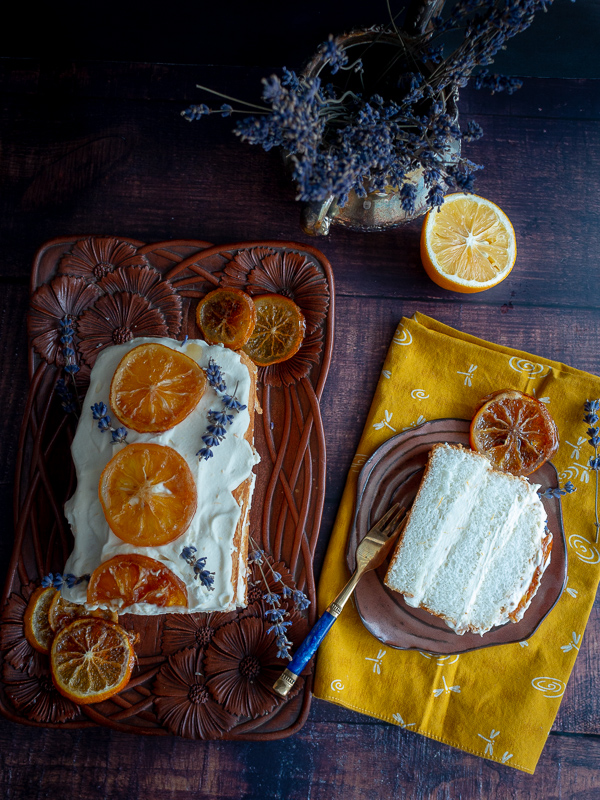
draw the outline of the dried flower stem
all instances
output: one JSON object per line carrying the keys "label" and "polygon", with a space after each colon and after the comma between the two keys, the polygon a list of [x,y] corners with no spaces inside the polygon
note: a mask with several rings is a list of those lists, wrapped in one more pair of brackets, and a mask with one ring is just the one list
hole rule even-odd
{"label": "dried flower stem", "polygon": [[587,432],[590,437],[588,442],[594,449],[594,455],[589,461],[589,467],[595,474],[595,544],[599,542],[600,526],[598,511],[598,483],[599,485],[598,473],[600,470],[600,459],[598,456],[598,448],[600,444],[600,430],[597,424],[599,420],[598,411],[600,408],[600,399],[589,400],[584,403],[585,414],[582,420],[589,425]]}
{"label": "dried flower stem", "polygon": [[273,623],[267,631],[268,634],[274,632],[276,636],[276,641],[278,648],[278,657],[291,660],[292,656],[289,651],[292,645],[286,634],[286,628],[293,624],[286,618],[290,615],[287,609],[281,607],[281,596],[275,592],[270,591],[263,565],[266,564],[275,582],[281,584],[283,597],[292,599],[296,610],[302,611],[309,607],[310,602],[304,593],[299,590],[293,590],[284,584],[280,574],[274,570],[264,551],[260,549],[254,539],[250,537],[253,550],[249,557],[249,563],[258,565],[266,591],[262,598],[269,607],[265,612],[265,616]]}

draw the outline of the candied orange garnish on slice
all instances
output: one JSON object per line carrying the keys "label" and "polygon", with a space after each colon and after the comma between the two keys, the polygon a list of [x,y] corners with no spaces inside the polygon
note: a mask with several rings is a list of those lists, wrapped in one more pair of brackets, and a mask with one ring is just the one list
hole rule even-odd
{"label": "candied orange garnish on slice", "polygon": [[182,422],[196,406],[206,389],[207,381],[204,372],[196,362],[181,352],[157,343],[147,343],[134,348],[123,357],[114,374],[110,389],[110,404],[115,415],[123,426],[139,432],[163,432]]}
{"label": "candied orange garnish on slice", "polygon": [[232,288],[221,288],[208,293],[199,303],[196,310],[196,319],[206,341],[210,344],[222,344],[231,349],[237,350],[247,343],[254,329],[257,317],[254,301],[251,297],[240,289]]}
{"label": "candied orange garnish on slice", "polygon": [[243,349],[257,366],[266,366],[284,361],[292,357],[299,349],[303,341],[305,330],[305,319],[300,309],[291,299],[275,294],[258,296],[254,301],[257,315],[257,319],[253,334]]}
{"label": "candied orange garnish on slice", "polygon": [[48,620],[53,633],[55,633],[78,618],[85,617],[97,617],[110,620],[114,622],[118,622],[118,614],[114,611],[101,609],[89,610],[82,604],[73,603],[63,598],[59,591],[57,592],[50,605],[48,612]]}
{"label": "candied orange garnish on slice", "polygon": [[106,519],[112,531],[123,541],[139,546],[160,546],[171,542],[187,530],[196,511],[197,493],[193,475],[185,459],[172,448],[152,443],[135,443],[127,446],[111,459],[102,473],[99,484],[99,496]]}
{"label": "candied orange garnish on slice", "polygon": [[533,472],[554,455],[558,448],[559,441],[557,428],[550,414],[542,403],[534,398],[516,390],[505,390],[493,394],[483,399],[481,406],[473,418],[470,429],[470,444],[473,449],[488,456],[495,468],[514,475],[528,475]]}
{"label": "candied orange garnish on slice", "polygon": [[128,683],[136,660],[130,635],[118,624],[98,618],[81,618],[74,621],[59,631],[54,638],[50,657],[53,680],[59,692],[78,704],[85,704],[101,702],[122,690]]}
{"label": "candied orange garnish on slice", "polygon": [[48,613],[51,604],[58,591],[51,586],[46,588],[40,587],[35,590],[30,599],[24,617],[24,632],[27,640],[38,652],[49,653],[52,640],[54,634],[49,624]]}
{"label": "candied orange garnish on slice", "polygon": [[91,604],[99,604],[122,608],[138,603],[148,603],[163,607],[178,606],[187,607],[188,602],[185,584],[169,569],[159,561],[139,554],[118,555],[103,563],[92,573],[88,587],[87,601]]}

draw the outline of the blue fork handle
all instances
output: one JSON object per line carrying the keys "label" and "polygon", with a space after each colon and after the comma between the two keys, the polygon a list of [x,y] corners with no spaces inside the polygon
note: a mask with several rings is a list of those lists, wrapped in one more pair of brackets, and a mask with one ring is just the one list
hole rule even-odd
{"label": "blue fork handle", "polygon": [[282,696],[286,696],[307,664],[314,655],[337,618],[328,611],[325,611],[310,631],[296,652],[292,660],[273,686],[274,690]]}

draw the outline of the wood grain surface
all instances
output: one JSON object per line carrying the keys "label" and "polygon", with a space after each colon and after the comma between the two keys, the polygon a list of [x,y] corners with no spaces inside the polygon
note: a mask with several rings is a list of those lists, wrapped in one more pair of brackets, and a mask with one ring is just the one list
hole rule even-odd
{"label": "wood grain surface", "polygon": [[[213,118],[189,125],[178,114],[188,103],[204,101],[194,84],[201,82],[251,100],[257,97],[263,70],[94,62],[70,63],[0,60],[0,333],[2,340],[0,443],[0,571],[4,577],[12,541],[12,487],[19,426],[28,386],[25,319],[32,257],[43,242],[58,235],[113,234],[149,241],[195,237],[219,243],[261,239],[308,240],[299,229],[299,210],[277,154],[242,145],[230,132],[230,119]],[[477,179],[477,192],[499,204],[514,222],[518,243],[517,265],[504,283],[480,295],[462,296],[440,290],[425,275],[418,256],[419,222],[386,234],[360,234],[334,229],[330,237],[316,242],[333,266],[336,283],[336,344],[322,405],[328,456],[325,508],[315,567],[318,574],[345,480],[362,429],[387,347],[399,318],[419,310],[464,331],[600,374],[600,306],[598,289],[600,240],[600,82],[533,78],[512,98],[464,90],[460,105],[462,120],[473,118],[485,128],[485,138],[464,148],[467,156],[486,166]],[[25,727],[0,719],[0,788],[4,797],[16,800],[68,795],[80,798],[299,798],[435,798],[439,800],[470,798],[600,798],[600,614],[596,603],[566,694],[534,777],[316,700],[306,726],[291,739],[272,743],[190,742],[172,738],[146,739],[105,730],[59,732]]]}

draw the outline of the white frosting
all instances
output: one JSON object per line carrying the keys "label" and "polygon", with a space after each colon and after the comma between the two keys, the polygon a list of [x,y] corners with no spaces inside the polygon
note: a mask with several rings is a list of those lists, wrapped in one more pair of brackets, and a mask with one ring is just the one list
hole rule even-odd
{"label": "white frosting", "polygon": [[[156,342],[184,353],[206,369],[211,357],[219,365],[230,393],[247,406],[252,381],[238,354],[220,345],[210,346],[201,340],[189,340],[184,344],[171,339],[157,338],[139,338],[125,344],[105,349],[99,356],[93,369],[80,420],[71,450],[77,477],[77,489],[65,505],[65,514],[74,534],[75,544],[64,571],[78,576],[91,573],[102,563],[118,554],[139,553],[160,561],[182,579],[188,590],[188,608],[162,608],[152,604],[139,604],[121,609],[121,613],[150,614],[227,610],[243,603],[245,565],[240,565],[240,577],[235,587],[232,582],[233,538],[242,511],[231,493],[252,474],[252,468],[261,459],[244,437],[250,421],[249,410],[237,413],[221,444],[213,449],[213,457],[202,461],[195,455],[203,445],[201,437],[207,430],[209,409],[222,410],[222,405],[216,392],[209,386],[196,407],[184,421],[164,433],[140,433],[130,430],[127,439],[128,443],[151,442],[172,447],[184,457],[192,472],[197,488],[197,510],[187,531],[173,542],[159,547],[138,547],[124,542],[112,532],[105,518],[98,496],[98,486],[102,470],[118,449],[128,445],[112,445],[110,431],[101,433],[90,409],[94,403],[102,402],[108,405],[113,427],[120,426],[109,404],[110,384],[116,367],[127,352],[143,343]],[[214,590],[209,592],[193,575],[193,569],[179,556],[184,546],[196,546],[196,557],[206,557],[206,569],[214,573]],[[69,590],[63,590],[66,599],[81,603],[86,601],[86,582]]]}

